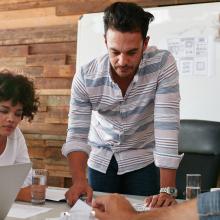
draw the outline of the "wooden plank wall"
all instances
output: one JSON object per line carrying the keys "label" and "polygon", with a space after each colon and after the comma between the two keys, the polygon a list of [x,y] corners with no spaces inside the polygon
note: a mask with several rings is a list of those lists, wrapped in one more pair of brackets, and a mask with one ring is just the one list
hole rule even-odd
{"label": "wooden plank wall", "polygon": [[[32,123],[23,121],[20,127],[24,133],[28,146],[31,159],[34,167],[41,168],[47,168],[49,171],[49,185],[60,186],[69,186],[71,182],[68,168],[66,160],[61,154],[60,149],[65,140],[67,125],[67,120],[71,82],[74,75],[75,70],[77,31],[77,22],[80,16],[85,13],[98,12],[102,11],[107,6],[115,0],[0,0],[0,69],[9,69],[14,71],[19,74],[24,74],[34,80],[36,89],[41,103],[39,111]],[[139,5],[145,7],[151,7],[193,3],[216,2],[211,0],[133,0]],[[127,2],[133,2],[128,0]]]}

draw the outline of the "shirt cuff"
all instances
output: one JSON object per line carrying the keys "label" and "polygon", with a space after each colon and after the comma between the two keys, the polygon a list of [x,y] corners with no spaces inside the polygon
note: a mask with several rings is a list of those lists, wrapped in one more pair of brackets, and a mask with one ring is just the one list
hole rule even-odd
{"label": "shirt cuff", "polygon": [[181,161],[184,155],[185,154],[177,155],[162,154],[158,154],[158,152],[154,152],[154,158],[155,164],[156,166],[161,168],[176,169],[178,168]]}
{"label": "shirt cuff", "polygon": [[78,151],[81,151],[87,153],[89,156],[91,149],[91,147],[87,144],[83,143],[85,142],[77,141],[69,141],[71,142],[66,142],[62,147],[62,153],[66,158],[67,156],[70,152]]}

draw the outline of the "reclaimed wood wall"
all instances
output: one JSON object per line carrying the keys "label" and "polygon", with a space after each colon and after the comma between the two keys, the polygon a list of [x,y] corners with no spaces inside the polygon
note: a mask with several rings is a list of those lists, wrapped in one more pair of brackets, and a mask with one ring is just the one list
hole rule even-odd
{"label": "reclaimed wood wall", "polygon": [[[66,160],[61,154],[61,147],[65,140],[66,134],[70,89],[75,70],[76,56],[77,26],[77,22],[82,14],[103,11],[106,6],[114,2],[114,0],[0,0],[0,69],[7,69],[15,71],[17,73],[26,75],[34,80],[35,86],[41,103],[39,111],[31,124],[23,120],[20,126],[24,134],[27,141],[30,156],[34,167],[39,168],[46,168],[49,172],[49,185],[60,186],[69,186],[71,183],[69,171]],[[133,0],[139,5],[145,7],[151,7],[193,3],[216,2],[211,0]],[[128,0],[127,2],[133,2]]]}

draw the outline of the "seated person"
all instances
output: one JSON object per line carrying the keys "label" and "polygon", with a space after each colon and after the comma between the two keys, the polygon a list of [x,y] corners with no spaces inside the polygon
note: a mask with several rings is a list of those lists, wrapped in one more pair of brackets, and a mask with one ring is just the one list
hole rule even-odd
{"label": "seated person", "polygon": [[[33,119],[34,115],[37,111],[39,102],[35,95],[34,87],[32,82],[28,80],[28,78],[21,75],[15,75],[7,71],[3,71],[5,72],[0,72],[0,166],[6,165],[10,165],[18,163],[26,163],[30,161],[27,148],[24,137],[20,130],[17,126],[21,120],[25,117],[30,121]],[[17,200],[26,201],[31,201],[31,195],[30,186],[32,181],[31,176],[31,170],[17,196]]]}
{"label": "seated person", "polygon": [[197,199],[189,200],[173,206],[160,208],[161,209],[152,209],[152,210],[140,213],[137,213],[126,198],[118,194],[114,194],[106,196],[102,196],[98,197],[94,200],[92,205],[93,209],[92,214],[99,220],[134,220],[196,220],[220,220],[220,191],[215,191],[204,193],[199,195]]}

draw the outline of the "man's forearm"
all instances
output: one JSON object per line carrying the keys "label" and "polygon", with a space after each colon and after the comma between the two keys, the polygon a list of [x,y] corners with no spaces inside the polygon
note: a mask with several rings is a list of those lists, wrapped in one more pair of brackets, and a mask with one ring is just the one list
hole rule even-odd
{"label": "man's forearm", "polygon": [[160,168],[160,185],[161,189],[163,187],[176,187],[176,170],[174,169]]}
{"label": "man's forearm", "polygon": [[81,152],[81,151],[79,152],[73,152],[69,153],[67,157],[68,159],[70,169],[72,176],[72,180],[73,182],[77,180],[83,180],[87,179],[86,176],[86,172],[88,156],[85,152]]}

